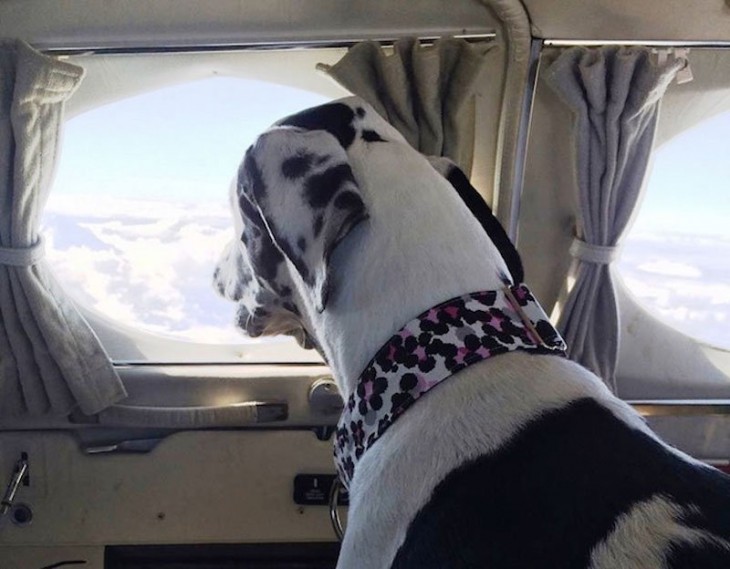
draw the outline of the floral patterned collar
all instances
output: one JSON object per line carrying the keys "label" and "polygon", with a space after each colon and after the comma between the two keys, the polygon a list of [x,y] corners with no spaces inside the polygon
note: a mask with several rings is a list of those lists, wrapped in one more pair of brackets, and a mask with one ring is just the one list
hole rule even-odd
{"label": "floral patterned collar", "polygon": [[477,292],[455,298],[428,310],[407,324],[386,342],[361,374],[356,389],[348,400],[336,430],[335,459],[342,483],[349,488],[357,462],[399,416],[418,399],[441,382],[471,364],[510,351],[521,350],[543,354],[565,355],[565,343],[527,287],[521,284],[507,286],[500,290]]}

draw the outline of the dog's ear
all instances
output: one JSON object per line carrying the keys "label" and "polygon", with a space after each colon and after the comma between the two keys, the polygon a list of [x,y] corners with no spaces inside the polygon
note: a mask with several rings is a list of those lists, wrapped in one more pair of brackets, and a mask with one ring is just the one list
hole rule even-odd
{"label": "dog's ear", "polygon": [[466,205],[479,222],[502,256],[512,277],[514,283],[521,283],[524,279],[524,270],[520,256],[513,243],[500,223],[493,214],[491,209],[479,193],[471,184],[464,172],[449,159],[442,157],[428,157],[429,161],[435,169],[445,177],[452,185]]}
{"label": "dog's ear", "polygon": [[288,127],[276,127],[263,134],[247,152],[239,171],[238,182],[239,190],[257,209],[274,244],[296,269],[309,293],[312,303],[320,313],[324,310],[333,287],[329,263],[332,252],[354,227],[367,218],[367,211],[344,149],[333,135],[323,130],[312,131]]}

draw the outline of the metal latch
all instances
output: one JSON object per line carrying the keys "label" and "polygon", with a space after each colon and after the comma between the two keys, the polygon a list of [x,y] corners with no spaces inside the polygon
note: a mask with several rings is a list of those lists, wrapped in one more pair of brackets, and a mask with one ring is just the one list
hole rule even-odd
{"label": "metal latch", "polygon": [[0,516],[4,516],[10,511],[17,493],[20,487],[28,473],[29,466],[27,454],[23,453],[17,463],[3,497],[0,503]]}

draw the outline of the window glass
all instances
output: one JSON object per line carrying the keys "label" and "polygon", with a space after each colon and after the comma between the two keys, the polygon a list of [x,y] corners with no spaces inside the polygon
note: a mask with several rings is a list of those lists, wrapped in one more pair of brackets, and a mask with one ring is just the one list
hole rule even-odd
{"label": "window glass", "polygon": [[730,350],[730,224],[729,220],[730,166],[727,150],[730,137],[730,112],[725,112],[703,122],[671,139],[656,150],[645,196],[635,222],[626,240],[618,267],[628,289],[650,312],[681,331],[705,343]]}
{"label": "window glass", "polygon": [[58,173],[44,215],[44,232],[49,262],[62,285],[79,303],[113,321],[151,332],[208,344],[246,341],[232,326],[235,305],[218,297],[212,286],[212,270],[226,242],[232,237],[232,222],[228,208],[228,188],[245,151],[256,135],[284,116],[328,100],[321,95],[262,81],[218,77],[158,90],[94,109],[67,121]]}

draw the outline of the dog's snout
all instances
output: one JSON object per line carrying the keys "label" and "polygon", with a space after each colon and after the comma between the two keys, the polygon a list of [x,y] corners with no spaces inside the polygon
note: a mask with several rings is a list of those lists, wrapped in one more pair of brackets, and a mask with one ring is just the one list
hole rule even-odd
{"label": "dog's snout", "polygon": [[237,243],[233,242],[228,244],[213,272],[213,285],[220,295],[227,299],[234,301],[239,301],[243,296],[247,286],[249,286],[252,280],[251,272],[239,250],[238,251]]}
{"label": "dog's snout", "polygon": [[243,304],[239,304],[236,311],[235,322],[237,328],[245,332],[250,337],[257,337],[261,335],[262,331],[257,320],[255,318],[253,313]]}

